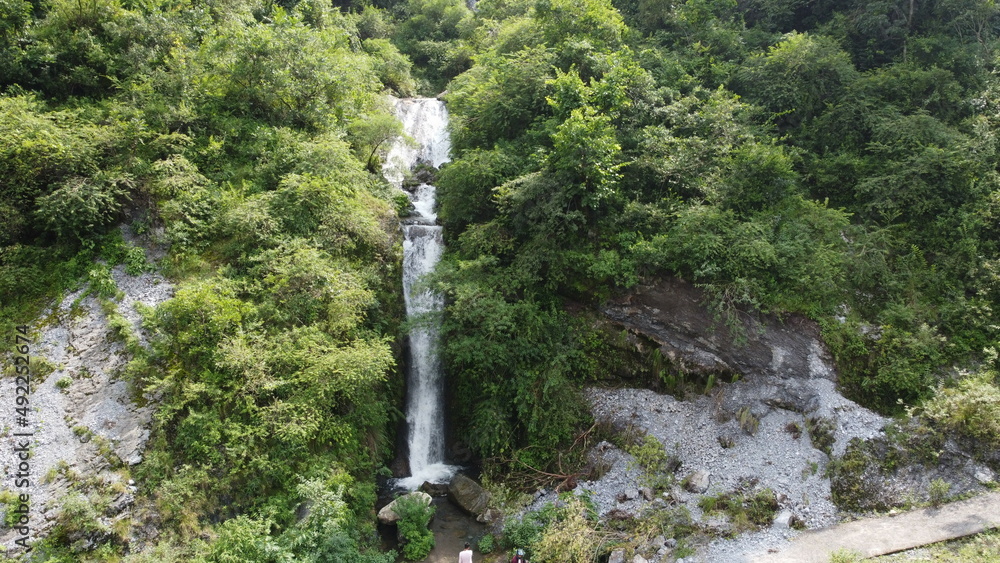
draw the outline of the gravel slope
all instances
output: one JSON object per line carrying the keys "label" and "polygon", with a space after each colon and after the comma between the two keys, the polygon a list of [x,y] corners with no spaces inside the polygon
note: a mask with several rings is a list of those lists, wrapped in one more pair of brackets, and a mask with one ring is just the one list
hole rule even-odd
{"label": "gravel slope", "polygon": [[[823,476],[830,457],[815,447],[805,429],[808,419],[824,418],[830,421],[833,454],[841,454],[852,437],[867,439],[881,435],[886,419],[842,397],[835,389],[830,368],[823,363],[800,378],[757,378],[719,385],[709,394],[683,400],[644,389],[590,389],[586,392],[596,419],[609,421],[619,431],[631,426],[658,439],[669,453],[680,459],[682,465],[676,473],[679,481],[697,470],[710,474],[706,496],[730,491],[753,479],[757,488],[769,487],[776,492],[781,511],[797,516],[811,529],[836,524],[839,512],[830,499],[830,481]],[[632,461],[632,456],[605,442],[598,447],[608,470],[599,480],[579,482],[577,492],[589,491],[602,517],[616,509],[638,516],[650,502],[639,493],[641,472]],[[797,532],[779,523],[762,531],[742,535],[732,540],[716,540],[685,560],[718,563],[745,562],[754,554],[779,548]],[[687,507],[695,521],[712,525],[718,518],[707,518],[698,506],[700,495],[676,486],[671,492],[672,502]],[[758,420],[753,433],[740,426],[740,412],[745,420]],[[556,499],[554,492],[538,497],[533,507]],[[672,561],[671,557],[662,551],[653,561]],[[799,434],[789,431],[793,424],[803,431]],[[661,507],[665,501],[653,499]]]}
{"label": "gravel slope", "polygon": [[[17,424],[13,404],[3,404],[0,458],[0,489],[30,494],[30,539],[38,539],[52,525],[59,508],[58,500],[67,490],[67,481],[62,477],[47,479],[59,467],[66,467],[106,488],[123,480],[127,472],[113,470],[99,449],[99,442],[105,442],[126,467],[141,462],[153,406],[138,406],[133,402],[128,384],[117,375],[129,359],[122,343],[111,339],[107,318],[98,300],[92,296],[82,298],[82,289],[67,296],[33,325],[31,352],[33,366],[40,366],[42,357],[56,369],[43,378],[32,377],[29,424],[23,428]],[[115,266],[111,274],[123,296],[116,300],[117,311],[131,322],[141,342],[145,343],[135,305],[140,303],[153,307],[173,296],[173,286],[160,275],[148,272],[136,276],[126,275],[123,266]],[[19,461],[11,446],[13,431],[31,431],[30,486],[17,488],[15,478]],[[0,543],[8,555],[17,551],[13,542],[19,537],[13,530],[1,528]],[[0,379],[3,398],[13,397],[15,382],[12,376]],[[131,504],[131,494],[125,494],[119,500],[121,507]]]}

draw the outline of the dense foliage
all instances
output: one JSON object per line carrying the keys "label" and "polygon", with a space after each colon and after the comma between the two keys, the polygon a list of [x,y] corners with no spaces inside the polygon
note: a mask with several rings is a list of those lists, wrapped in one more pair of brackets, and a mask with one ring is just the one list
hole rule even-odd
{"label": "dense foliage", "polygon": [[[605,366],[594,366],[594,334],[565,319],[567,312],[659,276],[680,276],[701,286],[721,321],[737,325],[742,315],[755,312],[802,313],[819,321],[835,356],[847,394],[887,413],[930,397],[952,366],[983,361],[983,350],[996,341],[996,205],[997,193],[993,50],[999,15],[992,3],[893,2],[810,5],[765,0],[745,2],[547,1],[539,2],[481,2],[476,16],[482,29],[473,66],[450,82],[446,98],[453,116],[454,160],[440,174],[441,214],[450,238],[449,260],[437,278],[450,297],[444,351],[456,388],[458,416],[470,445],[483,455],[510,457],[511,450],[568,441],[579,419],[571,382],[609,375]],[[545,405],[548,423],[567,422],[536,438],[532,408]]]}
{"label": "dense foliage", "polygon": [[[377,172],[381,156],[401,129],[389,111],[384,93],[408,94],[413,88],[409,61],[389,41],[363,37],[364,15],[343,13],[318,1],[285,7],[267,3],[131,3],[97,2],[5,3],[0,141],[4,222],[0,239],[5,323],[18,322],[56,292],[87,280],[104,299],[117,291],[107,268],[123,261],[134,274],[146,267],[143,251],[122,241],[119,224],[170,250],[158,265],[178,284],[174,298],[144,316],[152,336],[149,350],[131,345],[135,357],[125,372],[138,396],[156,399],[152,441],[143,463],[134,470],[151,524],[161,529],[161,559],[227,561],[386,561],[394,558],[374,551],[375,473],[389,459],[402,387],[397,365],[400,318],[400,251],[393,196]],[[81,533],[94,538],[95,522],[85,513],[64,508],[57,532],[40,548],[55,560],[104,559],[122,550],[128,529],[87,543],[73,543]]]}
{"label": "dense foliage", "polygon": [[[447,297],[442,344],[456,434],[480,456],[511,467],[553,468],[587,422],[579,384],[608,376],[617,345],[582,312],[639,283],[676,275],[699,285],[721,321],[736,325],[746,312],[804,313],[821,323],[848,395],[887,413],[928,400],[927,412],[941,424],[994,442],[995,372],[1000,282],[1000,185],[997,170],[1000,91],[994,67],[1000,9],[985,0],[798,2],[782,0],[481,0],[473,12],[463,0],[158,2],[2,0],[0,6],[0,277],[0,317],[6,325],[23,321],[61,292],[89,279],[99,294],[114,293],[106,266],[126,261],[140,271],[145,262],[116,235],[120,223],[170,249],[159,265],[178,285],[175,298],[145,316],[154,339],[126,370],[138,393],[158,398],[153,444],[136,474],[164,532],[148,556],[162,560],[383,560],[371,549],[375,472],[388,458],[402,387],[397,357],[401,308],[395,197],[378,173],[381,155],[400,131],[383,95],[443,94],[452,114],[453,160],[438,173],[440,211],[449,250],[433,282]],[[582,511],[556,518],[565,533],[588,530],[569,544],[563,534],[533,530],[541,559],[579,558],[597,541]],[[121,546],[72,547],[56,538],[47,545],[52,556],[78,561]],[[975,379],[951,386],[952,367],[988,364]],[[307,503],[312,515],[296,519],[295,509]],[[415,531],[411,549],[427,548]]]}

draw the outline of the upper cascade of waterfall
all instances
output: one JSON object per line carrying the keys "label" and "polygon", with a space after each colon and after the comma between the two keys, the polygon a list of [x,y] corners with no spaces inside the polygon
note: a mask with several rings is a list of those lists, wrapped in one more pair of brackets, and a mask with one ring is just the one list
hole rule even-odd
{"label": "upper cascade of waterfall", "polygon": [[402,123],[405,134],[412,138],[413,142],[398,142],[393,145],[386,158],[383,167],[383,174],[395,187],[400,187],[407,174],[419,163],[428,163],[436,168],[449,161],[450,145],[450,136],[447,128],[448,116],[444,103],[440,100],[433,98],[411,98],[401,99],[391,98],[395,107],[395,114]]}

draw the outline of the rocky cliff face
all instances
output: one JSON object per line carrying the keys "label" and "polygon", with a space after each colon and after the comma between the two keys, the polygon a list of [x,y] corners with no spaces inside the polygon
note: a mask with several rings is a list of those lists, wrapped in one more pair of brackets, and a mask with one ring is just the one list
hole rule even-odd
{"label": "rocky cliff face", "polygon": [[632,293],[608,303],[601,309],[607,318],[629,331],[636,347],[652,341],[677,368],[690,373],[755,375],[783,378],[818,377],[831,380],[835,377],[830,358],[819,338],[819,330],[815,323],[794,314],[784,319],[757,315],[740,315],[737,331],[716,318],[704,304],[704,293],[685,281],[669,279],[653,285],[642,286]]}
{"label": "rocky cliff face", "polygon": [[[645,359],[654,348],[670,361],[669,369],[704,376],[716,374],[718,383],[706,394],[690,393],[682,399],[645,389],[587,389],[594,418],[610,426],[620,436],[644,435],[655,439],[675,461],[671,475],[662,477],[663,494],[643,489],[644,475],[632,456],[606,441],[592,451],[593,466],[601,469],[591,473],[590,480],[579,482],[578,491],[587,491],[602,518],[645,519],[683,506],[709,537],[732,535],[731,524],[701,510],[701,498],[752,489],[773,491],[778,507],[774,524],[730,541],[717,541],[697,555],[695,561],[743,561],[747,553],[766,551],[794,533],[790,521],[812,528],[833,524],[840,517],[825,470],[831,459],[843,454],[852,439],[871,440],[881,438],[886,419],[841,396],[836,389],[836,373],[815,324],[797,315],[782,319],[760,315],[742,316],[736,331],[717,321],[705,305],[703,292],[685,282],[674,279],[643,287],[602,307],[603,316],[627,332],[629,344]],[[649,548],[651,561],[672,561],[668,546]],[[540,496],[535,506],[555,500],[553,493]]]}
{"label": "rocky cliff face", "polygon": [[[142,461],[153,410],[145,398],[137,398],[119,374],[130,358],[126,342],[141,346],[145,344],[138,305],[153,307],[173,296],[173,286],[160,275],[147,272],[137,276],[128,275],[120,265],[110,271],[119,295],[103,301],[86,293],[86,287],[67,296],[32,325],[30,410],[26,427],[12,419],[3,423],[5,433],[30,431],[29,487],[16,483],[14,470],[20,462],[12,448],[0,448],[0,467],[5,468],[0,488],[30,495],[29,541],[40,539],[56,522],[85,519],[89,522],[87,532],[68,539],[86,543],[102,535],[112,534],[115,521],[130,518],[136,489],[128,469]],[[22,536],[6,526],[0,532],[0,540],[8,555],[22,550],[13,542]],[[14,378],[3,378],[3,396],[13,396]]]}
{"label": "rocky cliff face", "polygon": [[[977,491],[994,478],[989,469],[947,448],[936,465],[911,464],[885,474],[868,470],[890,446],[884,427],[891,421],[841,396],[836,388],[836,372],[815,323],[796,315],[782,319],[761,315],[742,315],[736,332],[715,320],[698,288],[676,279],[642,287],[603,306],[602,313],[613,325],[626,331],[628,347],[639,354],[627,366],[646,376],[651,370],[643,364],[654,349],[670,361],[669,369],[690,374],[725,376],[707,393],[689,393],[681,399],[647,389],[591,388],[585,392],[596,420],[612,428],[618,442],[634,442],[636,435],[655,439],[672,461],[666,474],[657,474],[654,487],[633,456],[607,441],[591,449],[588,480],[579,480],[577,494],[586,493],[604,520],[647,520],[683,508],[701,533],[716,540],[701,546],[691,561],[742,562],[776,547],[798,532],[789,527],[794,523],[809,528],[829,526],[843,516],[836,494],[854,490],[886,507],[925,497],[931,478],[944,478],[956,493]],[[703,510],[701,501],[706,497],[770,489],[777,505],[773,523],[730,539],[733,523]],[[654,545],[634,546],[654,562],[674,560],[673,547],[657,540]],[[832,461],[857,458],[859,448],[869,455],[848,475]],[[554,491],[538,493],[533,509],[558,500]],[[846,483],[831,483],[829,469]],[[657,386],[656,378],[642,383]]]}

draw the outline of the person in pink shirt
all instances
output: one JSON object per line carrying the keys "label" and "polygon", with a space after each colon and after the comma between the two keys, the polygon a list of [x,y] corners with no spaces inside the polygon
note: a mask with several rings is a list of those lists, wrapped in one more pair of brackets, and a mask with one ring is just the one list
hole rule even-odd
{"label": "person in pink shirt", "polygon": [[459,553],[459,558],[458,563],[473,563],[472,557],[473,553],[469,543],[465,543],[465,549]]}

